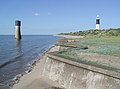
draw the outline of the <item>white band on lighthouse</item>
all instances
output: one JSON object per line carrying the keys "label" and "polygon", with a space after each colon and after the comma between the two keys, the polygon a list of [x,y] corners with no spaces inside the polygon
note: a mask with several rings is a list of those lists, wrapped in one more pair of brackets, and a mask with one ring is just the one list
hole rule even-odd
{"label": "white band on lighthouse", "polygon": [[100,29],[100,25],[98,24],[96,24],[96,29],[99,30]]}

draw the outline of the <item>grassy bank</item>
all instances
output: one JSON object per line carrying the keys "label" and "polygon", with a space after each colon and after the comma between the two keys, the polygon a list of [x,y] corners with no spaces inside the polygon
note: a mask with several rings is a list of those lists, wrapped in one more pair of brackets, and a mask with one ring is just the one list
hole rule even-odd
{"label": "grassy bank", "polygon": [[111,28],[112,29],[108,29],[94,30],[88,30],[75,32],[65,33],[61,33],[58,35],[66,35],[79,36],[92,37],[90,36],[99,37],[104,37],[102,36],[106,37],[107,35],[107,37],[112,36],[120,36],[120,28],[113,29]]}
{"label": "grassy bank", "polygon": [[[79,48],[75,49],[71,49],[71,52],[75,51],[75,52],[79,51],[77,52],[91,53],[95,53],[107,55],[111,55],[120,57],[120,36],[118,37],[105,37],[97,38],[99,37],[93,38],[95,37],[92,38],[88,38],[76,39],[74,39],[78,41],[76,42],[61,42],[60,44],[64,46],[74,46]],[[88,48],[87,47],[89,48],[85,50],[84,48]],[[67,50],[66,51],[67,53]]]}
{"label": "grassy bank", "polygon": [[[103,66],[106,67],[115,68],[119,68],[120,62],[120,36],[116,36],[118,37],[93,37],[89,38],[73,39],[77,41],[73,42],[60,42],[60,44],[65,44],[62,46],[70,46],[68,45],[73,46],[77,46],[76,48],[72,47],[74,48],[69,48],[69,49],[58,52],[57,55],[63,57],[71,59],[75,61],[80,61],[88,63],[90,63]],[[84,49],[84,47],[86,48],[87,46],[87,49]]]}

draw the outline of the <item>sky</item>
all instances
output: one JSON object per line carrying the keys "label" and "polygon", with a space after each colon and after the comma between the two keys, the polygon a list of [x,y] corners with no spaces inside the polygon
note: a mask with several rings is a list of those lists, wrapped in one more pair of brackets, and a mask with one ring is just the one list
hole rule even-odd
{"label": "sky", "polygon": [[0,35],[14,35],[15,31],[15,20],[21,20],[22,24],[21,29],[22,34],[25,35],[39,35],[44,34],[48,35],[51,34],[55,34],[65,32],[73,32],[87,30],[91,29],[95,29],[95,20],[97,15],[99,15],[101,20],[101,29],[116,28],[120,28],[120,5],[120,0],[0,0]]}

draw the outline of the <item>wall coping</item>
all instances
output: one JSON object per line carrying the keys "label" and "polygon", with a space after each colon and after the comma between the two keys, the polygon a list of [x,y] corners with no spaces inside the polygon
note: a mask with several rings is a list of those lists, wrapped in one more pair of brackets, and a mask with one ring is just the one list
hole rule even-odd
{"label": "wall coping", "polygon": [[75,61],[70,60],[65,58],[54,55],[54,52],[48,52],[50,53],[46,53],[45,55],[50,58],[64,63],[74,66],[87,70],[95,72],[101,74],[111,77],[118,79],[120,79],[120,73],[113,71],[105,69],[91,65],[86,64],[82,63],[79,62],[79,63]]}

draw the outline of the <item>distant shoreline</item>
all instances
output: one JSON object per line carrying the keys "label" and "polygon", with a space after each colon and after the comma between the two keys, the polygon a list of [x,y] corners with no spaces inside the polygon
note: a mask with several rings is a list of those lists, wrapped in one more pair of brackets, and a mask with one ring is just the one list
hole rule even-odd
{"label": "distant shoreline", "polygon": [[59,35],[57,34],[52,36],[56,36],[68,38],[84,38],[84,36],[77,36],[65,35]]}

